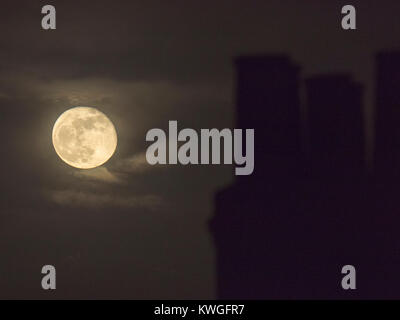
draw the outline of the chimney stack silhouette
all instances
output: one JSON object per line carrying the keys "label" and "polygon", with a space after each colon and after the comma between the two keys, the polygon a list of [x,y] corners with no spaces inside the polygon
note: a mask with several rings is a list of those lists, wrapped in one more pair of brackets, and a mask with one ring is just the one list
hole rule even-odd
{"label": "chimney stack silhouette", "polygon": [[375,150],[375,172],[379,177],[392,178],[399,178],[400,174],[400,52],[381,52],[376,57],[376,118],[375,127],[376,131]]}
{"label": "chimney stack silhouette", "polygon": [[255,128],[255,172],[258,177],[265,174],[269,177],[283,175],[297,174],[300,151],[300,119],[299,96],[299,67],[293,64],[286,55],[260,55],[258,56],[242,56],[235,60],[237,79],[236,97],[237,111],[237,127],[245,129],[250,128]]}
{"label": "chimney stack silhouette", "polygon": [[331,74],[327,75],[320,75],[312,77],[306,80],[306,92],[308,108],[309,130],[310,137],[309,154],[309,165],[311,176],[317,177],[345,178],[349,176],[359,176],[365,171],[364,152],[363,103],[362,104],[363,89],[360,85],[352,81],[350,75],[344,74]]}
{"label": "chimney stack silhouette", "polygon": [[[303,154],[301,134],[299,85],[299,68],[285,55],[238,57],[235,61],[237,75],[236,102],[237,128],[255,128],[255,170],[252,176],[236,177],[234,184],[216,193],[215,201],[215,214],[209,225],[215,241],[217,256],[217,285],[219,299],[275,299],[343,297],[343,291],[337,281],[338,269],[349,261],[364,262],[370,250],[368,246],[360,251],[359,245],[374,243],[376,237],[368,230],[373,230],[373,215],[366,212],[372,206],[363,204],[370,194],[365,187],[363,179],[352,179],[360,176],[364,170],[364,147],[362,87],[345,74],[321,75],[310,78],[306,81],[306,94],[308,103],[310,142],[308,155]],[[354,230],[363,230],[362,235],[355,237]]]}

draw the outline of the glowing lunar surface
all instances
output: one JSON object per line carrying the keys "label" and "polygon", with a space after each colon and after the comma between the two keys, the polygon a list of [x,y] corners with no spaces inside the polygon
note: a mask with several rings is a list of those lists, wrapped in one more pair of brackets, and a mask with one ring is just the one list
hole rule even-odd
{"label": "glowing lunar surface", "polygon": [[52,141],[57,154],[66,163],[74,167],[84,169],[88,169],[97,167],[105,163],[114,154],[117,144],[117,134],[112,122],[108,119],[106,115],[94,108],[88,107],[75,107],[64,112],[57,120],[54,125],[52,133]]}

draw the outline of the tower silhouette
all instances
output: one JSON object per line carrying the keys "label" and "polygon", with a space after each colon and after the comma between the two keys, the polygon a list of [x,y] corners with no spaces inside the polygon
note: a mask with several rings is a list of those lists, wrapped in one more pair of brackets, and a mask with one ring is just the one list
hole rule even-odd
{"label": "tower silhouette", "polygon": [[309,116],[310,150],[309,167],[311,171],[311,176],[318,177],[329,176],[332,178],[348,179],[349,176],[360,176],[365,172],[364,153],[363,105],[362,103],[363,91],[362,86],[352,81],[350,75],[344,74],[328,74],[315,76],[306,80],[306,92]]}
{"label": "tower silhouette", "polygon": [[390,178],[399,177],[400,173],[400,80],[400,52],[382,52],[376,55],[376,121],[375,125],[376,131],[375,158],[375,173],[380,177]]}
{"label": "tower silhouette", "polygon": [[[241,128],[255,128],[255,170],[252,176],[236,177],[234,184],[217,193],[215,200],[215,215],[210,223],[217,250],[218,297],[223,298],[289,299],[326,298],[345,298],[345,293],[340,284],[342,266],[350,264],[364,267],[359,273],[366,278],[378,265],[370,261],[373,244],[379,243],[379,235],[373,230],[375,211],[369,199],[373,194],[364,177],[363,88],[346,74],[318,75],[306,80],[306,92],[309,114],[310,145],[307,155],[303,155],[300,136],[299,70],[284,54],[250,57],[241,57],[235,61],[237,76],[237,125]],[[371,281],[365,284],[373,292],[377,282]],[[358,291],[351,297],[369,296],[365,291]]]}
{"label": "tower silhouette", "polygon": [[299,81],[299,67],[291,62],[286,55],[260,55],[258,56],[243,56],[236,59],[235,64],[237,77],[236,100],[236,126],[243,129],[254,128],[256,133],[255,154],[255,160],[257,173],[255,176],[260,177],[266,174],[270,178],[285,175],[292,175],[298,172],[298,166],[301,149],[300,144],[300,134]]}
{"label": "tower silhouette", "polygon": [[400,254],[399,256],[400,241],[398,229],[400,222],[399,212],[400,208],[399,192],[400,182],[400,76],[400,51],[386,51],[376,54],[375,61],[376,76],[375,83],[375,137],[374,160],[374,181],[367,203],[374,214],[373,218],[374,226],[370,229],[375,241],[369,248],[374,251],[374,259],[370,259],[376,275],[376,282],[372,284],[375,292],[379,292],[382,297],[391,299],[400,297],[400,275],[398,271],[400,264]]}
{"label": "tower silhouette", "polygon": [[[255,171],[252,176],[236,177],[236,182],[216,195],[216,213],[210,224],[216,245],[217,253],[218,295],[222,298],[265,298],[284,297],[289,286],[296,282],[296,273],[291,273],[297,256],[293,254],[296,250],[296,210],[300,207],[297,203],[298,180],[293,177],[298,174],[301,164],[299,93],[298,68],[285,55],[243,56],[235,61],[237,76],[237,127],[242,128],[255,128]],[[293,238],[287,236],[292,232]],[[279,264],[273,264],[277,260]]]}

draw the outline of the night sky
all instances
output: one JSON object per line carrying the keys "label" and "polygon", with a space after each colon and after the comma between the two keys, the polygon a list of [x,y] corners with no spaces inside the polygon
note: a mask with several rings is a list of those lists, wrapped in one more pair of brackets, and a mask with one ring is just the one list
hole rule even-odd
{"label": "night sky", "polygon": [[[0,248],[0,298],[130,298],[134,299],[215,298],[215,249],[208,225],[214,211],[214,193],[233,181],[232,166],[150,166],[145,162],[146,132],[153,128],[168,129],[168,120],[177,120],[179,128],[233,128],[235,112],[235,76],[233,60],[238,54],[285,53],[301,66],[302,77],[329,72],[350,72],[365,86],[367,154],[372,151],[374,54],[379,50],[397,48],[400,37],[400,1],[350,1],[357,8],[357,31],[341,30],[341,7],[348,2],[315,0],[245,1],[202,1],[2,1],[0,5],[0,127],[3,144],[1,159]],[[103,167],[88,171],[73,168],[61,161],[53,149],[51,131],[55,121],[62,112],[73,106],[93,106],[105,113],[115,125],[118,135],[117,152]],[[41,269],[47,263],[57,268],[57,290],[49,293],[41,289]],[[57,30],[44,31],[41,27],[41,7],[46,4],[55,5],[57,12]]]}

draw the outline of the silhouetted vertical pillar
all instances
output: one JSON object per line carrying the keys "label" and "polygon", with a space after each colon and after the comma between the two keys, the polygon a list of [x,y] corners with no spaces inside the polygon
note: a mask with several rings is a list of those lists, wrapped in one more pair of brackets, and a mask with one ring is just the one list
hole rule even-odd
{"label": "silhouetted vertical pillar", "polygon": [[400,52],[379,53],[376,58],[376,121],[375,126],[376,130],[375,151],[375,171],[379,176],[392,177],[398,177],[400,174]]}
{"label": "silhouetted vertical pillar", "polygon": [[[237,128],[255,128],[255,169],[252,176],[237,177],[233,185],[219,192],[215,197],[216,207],[215,215],[210,224],[216,246],[217,255],[218,293],[219,298],[255,298],[288,297],[295,293],[284,290],[298,281],[296,273],[291,272],[296,253],[295,245],[288,234],[296,238],[297,220],[299,216],[293,211],[298,209],[297,185],[296,176],[301,165],[299,90],[298,78],[299,68],[285,56],[259,56],[239,57],[235,62],[237,77],[236,99],[237,109]],[[277,272],[274,264],[278,261],[281,266]]]}
{"label": "silhouetted vertical pillar", "polygon": [[236,98],[237,108],[237,127],[242,128],[255,128],[255,169],[258,175],[265,173],[269,175],[284,175],[297,173],[300,153],[300,119],[298,75],[299,67],[293,64],[288,57],[279,55],[269,55],[265,56],[244,56],[237,58],[235,62],[237,77],[237,94]]}
{"label": "silhouetted vertical pillar", "polygon": [[358,176],[365,171],[364,150],[363,105],[362,101],[363,91],[361,85],[354,83],[348,75],[344,74],[333,75],[322,75],[313,77],[306,80],[306,86],[309,118],[310,148],[310,170],[312,176],[338,178],[345,178],[349,176]]}

